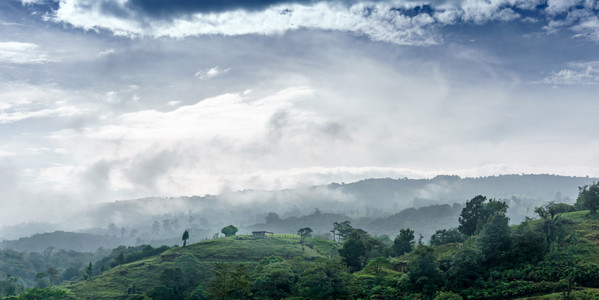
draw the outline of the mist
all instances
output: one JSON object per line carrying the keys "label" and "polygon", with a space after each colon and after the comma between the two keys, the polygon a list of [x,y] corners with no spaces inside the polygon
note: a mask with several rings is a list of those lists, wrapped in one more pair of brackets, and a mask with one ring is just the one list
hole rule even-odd
{"label": "mist", "polygon": [[[540,9],[528,2],[498,6],[457,1],[452,7],[431,3],[428,11],[413,3],[398,1],[353,2],[342,5],[334,1],[277,1],[201,7],[178,1],[173,7],[109,1],[102,5],[84,5],[79,1],[8,1],[0,4],[0,195],[0,239],[12,239],[53,230],[92,232],[120,237],[120,229],[137,230],[132,242],[151,240],[154,221],[178,220],[173,232],[155,237],[164,239],[189,226],[203,231],[195,237],[213,236],[226,222],[249,226],[262,223],[269,212],[276,212],[281,218],[313,214],[317,210],[353,218],[385,218],[405,209],[464,202],[478,194],[505,199],[519,198],[524,204],[512,221],[519,220],[538,204],[552,200],[558,191],[571,202],[575,200],[578,186],[591,183],[582,179],[557,189],[547,185],[530,190],[466,189],[468,178],[484,178],[506,174],[556,174],[578,178],[599,177],[595,112],[599,109],[596,40],[594,8],[552,4]],[[368,188],[368,178],[410,178],[423,184],[409,189]],[[460,181],[436,175],[460,175]]]}

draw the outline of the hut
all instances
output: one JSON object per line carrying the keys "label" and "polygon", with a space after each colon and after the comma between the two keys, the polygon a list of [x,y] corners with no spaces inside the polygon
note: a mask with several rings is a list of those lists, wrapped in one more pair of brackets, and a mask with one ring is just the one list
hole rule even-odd
{"label": "hut", "polygon": [[262,238],[266,238],[268,237],[267,234],[273,235],[273,232],[263,231],[252,231],[252,233],[253,237]]}

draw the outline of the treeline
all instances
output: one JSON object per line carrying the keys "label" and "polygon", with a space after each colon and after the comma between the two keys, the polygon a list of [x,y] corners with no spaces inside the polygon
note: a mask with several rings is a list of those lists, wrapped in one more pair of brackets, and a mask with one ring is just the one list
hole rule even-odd
{"label": "treeline", "polygon": [[168,245],[154,248],[148,244],[135,247],[120,246],[112,250],[100,249],[94,253],[77,252],[70,250],[63,250],[55,251],[53,247],[49,247],[42,253],[31,252],[31,253],[18,252],[10,249],[0,250],[0,273],[4,273],[4,278],[0,278],[0,296],[7,296],[16,295],[30,288],[41,289],[56,286],[73,281],[79,281],[98,274],[116,266],[159,254],[169,249]]}

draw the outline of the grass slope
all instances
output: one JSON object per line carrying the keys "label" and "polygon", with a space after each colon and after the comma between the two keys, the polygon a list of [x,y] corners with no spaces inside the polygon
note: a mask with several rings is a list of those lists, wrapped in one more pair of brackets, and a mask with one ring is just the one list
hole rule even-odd
{"label": "grass slope", "polygon": [[212,277],[212,269],[215,262],[222,262],[234,264],[245,263],[251,267],[255,265],[262,259],[269,256],[278,256],[284,259],[290,259],[300,257],[306,260],[313,260],[320,257],[327,257],[336,251],[337,247],[334,242],[320,239],[312,239],[306,242],[311,244],[311,248],[306,246],[303,252],[298,238],[293,235],[265,239],[248,236],[238,236],[216,239],[193,244],[183,248],[172,248],[157,256],[118,266],[88,280],[71,284],[66,287],[75,297],[85,299],[114,299],[125,295],[129,287],[134,284],[137,289],[148,294],[152,288],[160,285],[159,276],[164,269],[179,267],[186,278],[192,278],[202,283],[208,282]]}

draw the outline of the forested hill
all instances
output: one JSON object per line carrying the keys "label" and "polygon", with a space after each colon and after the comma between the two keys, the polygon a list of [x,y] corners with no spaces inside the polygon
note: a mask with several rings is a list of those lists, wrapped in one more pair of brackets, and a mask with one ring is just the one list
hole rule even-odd
{"label": "forested hill", "polygon": [[368,199],[369,205],[375,208],[387,207],[391,204],[397,206],[419,207],[434,204],[443,204],[462,203],[476,195],[485,195],[492,198],[510,198],[514,196],[526,198],[541,199],[548,201],[554,200],[570,202],[575,200],[578,193],[578,187],[598,182],[598,178],[580,177],[574,177],[542,174],[538,175],[531,174],[529,175],[506,175],[472,178],[462,178],[458,176],[441,175],[430,179],[393,179],[389,178],[381,179],[367,179],[352,183],[344,184],[333,183],[328,187],[341,191],[358,199]]}
{"label": "forested hill", "polygon": [[577,198],[578,187],[598,182],[597,178],[559,176],[555,175],[503,175],[477,178],[461,178],[457,176],[438,176],[431,179],[367,179],[352,183],[334,183],[326,185],[271,191],[250,190],[227,192],[217,195],[169,197],[154,197],[105,203],[94,206],[72,218],[77,224],[23,224],[13,227],[0,228],[0,240],[14,240],[37,233],[52,232],[57,230],[82,232],[119,237],[124,234],[126,238],[136,244],[156,244],[152,241],[164,241],[179,238],[183,229],[190,229],[198,241],[210,237],[224,226],[234,224],[250,230],[254,224],[263,224],[270,213],[275,213],[282,219],[297,218],[274,229],[277,233],[296,232],[298,224],[309,220],[302,217],[310,215],[318,209],[324,215],[319,217],[324,226],[330,226],[330,220],[341,221],[348,219],[375,234],[396,234],[397,227],[408,226],[403,222],[415,214],[403,210],[431,207],[431,213],[442,213],[438,216],[446,220],[435,220],[434,226],[451,227],[456,225],[455,217],[459,212],[459,206],[478,194],[508,201],[510,206],[508,213],[512,223],[518,223],[526,217],[534,215],[534,208],[552,201],[571,203]]}

